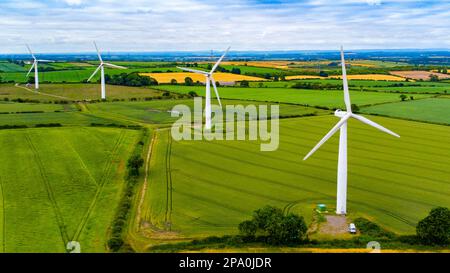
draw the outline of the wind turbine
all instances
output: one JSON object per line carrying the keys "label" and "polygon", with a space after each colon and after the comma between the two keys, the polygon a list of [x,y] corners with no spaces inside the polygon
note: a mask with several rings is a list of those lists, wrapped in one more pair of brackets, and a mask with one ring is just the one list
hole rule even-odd
{"label": "wind turbine", "polygon": [[205,115],[205,128],[207,129],[211,129],[212,125],[211,124],[211,102],[210,85],[211,81],[220,107],[222,107],[219,95],[213,75],[214,71],[216,70],[220,63],[228,52],[230,48],[229,46],[224,53],[214,65],[209,73],[204,71],[186,68],[180,67],[176,67],[182,70],[195,73],[204,75],[206,78],[206,92]]}
{"label": "wind turbine", "polygon": [[309,157],[334,134],[340,129],[338,165],[337,182],[337,196],[336,213],[338,214],[345,215],[347,211],[347,157],[347,123],[350,118],[354,118],[379,130],[394,136],[396,137],[400,137],[399,135],[364,117],[356,114],[352,113],[350,98],[347,79],[343,48],[341,46],[341,57],[342,73],[344,97],[346,107],[346,111],[338,110],[335,111],[335,115],[341,119],[310,152],[302,159],[305,160]]}
{"label": "wind turbine", "polygon": [[38,70],[38,63],[41,62],[52,62],[54,61],[47,60],[37,59],[33,53],[32,52],[28,44],[26,44],[26,46],[33,59],[33,63],[31,67],[26,76],[27,78],[33,69],[34,67],[35,77],[35,89],[39,89],[39,85]]}
{"label": "wind turbine", "polygon": [[95,42],[94,41],[94,46],[95,46],[100,63],[96,70],[93,73],[87,81],[89,82],[96,74],[100,69],[101,73],[101,99],[106,99],[105,82],[104,70],[104,66],[113,67],[111,68],[127,69],[126,67],[115,65],[109,63],[103,62],[101,55]]}

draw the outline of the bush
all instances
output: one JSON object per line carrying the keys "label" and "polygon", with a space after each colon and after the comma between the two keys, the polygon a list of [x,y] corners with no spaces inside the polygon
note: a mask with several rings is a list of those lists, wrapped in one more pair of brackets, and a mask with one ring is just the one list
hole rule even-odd
{"label": "bush", "polygon": [[265,238],[267,243],[275,245],[288,245],[301,242],[306,237],[307,227],[303,217],[293,214],[284,215],[282,210],[278,208],[270,206],[267,206],[263,208],[256,210],[253,215],[253,219],[245,221],[239,224],[239,229],[242,235],[248,239],[249,237],[253,238],[258,233],[262,234]]}
{"label": "bush", "polygon": [[129,173],[130,176],[139,176],[139,168],[143,166],[144,161],[142,157],[139,155],[133,155],[132,157],[128,159],[127,166]]}
{"label": "bush", "polygon": [[355,219],[354,222],[357,228],[360,232],[361,234],[380,239],[391,239],[395,237],[395,234],[386,230],[382,228],[377,224],[372,222],[365,218],[360,217],[360,218]]}
{"label": "bush", "polygon": [[241,222],[238,227],[240,233],[247,237],[252,237],[256,234],[258,227],[255,222],[255,221],[250,220],[246,220],[246,221]]}
{"label": "bush", "polygon": [[416,228],[417,235],[421,241],[423,243],[427,245],[447,245],[450,241],[450,209],[442,207],[438,207],[431,210],[428,216],[421,220],[418,224]]}
{"label": "bush", "polygon": [[109,239],[107,243],[110,250],[111,249],[113,251],[117,251],[121,248],[124,243],[124,241],[119,237],[114,237],[110,239]]}
{"label": "bush", "polygon": [[189,91],[188,94],[190,97],[198,97],[197,93],[193,91]]}
{"label": "bush", "polygon": [[107,75],[105,75],[105,82],[109,84],[115,85],[132,86],[147,86],[158,85],[158,82],[153,78],[146,76],[142,76],[137,72],[133,72],[131,73],[123,73],[116,75],[111,76]]}

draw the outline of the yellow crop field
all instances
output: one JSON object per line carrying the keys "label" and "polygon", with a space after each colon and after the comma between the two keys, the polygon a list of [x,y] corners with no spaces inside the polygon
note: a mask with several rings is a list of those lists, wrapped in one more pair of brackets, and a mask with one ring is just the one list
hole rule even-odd
{"label": "yellow crop field", "polygon": [[[398,76],[391,75],[377,74],[361,74],[357,75],[349,75],[346,77],[350,80],[376,80],[395,81],[405,81],[406,79],[402,77]],[[331,76],[329,78],[341,79],[341,76]]]}
{"label": "yellow crop field", "polygon": [[[205,82],[205,76],[193,73],[187,72],[173,72],[171,73],[141,73],[139,75],[152,77],[158,81],[158,83],[170,83],[174,79],[179,83],[184,83],[186,77],[190,77],[195,82],[199,81],[201,82]],[[218,72],[214,74],[214,79],[222,83],[225,82],[233,82],[246,80],[249,81],[264,81],[267,79],[256,77],[227,73]]]}
{"label": "yellow crop field", "polygon": [[227,62],[222,62],[223,65],[244,65],[258,67],[274,68],[283,69],[289,69],[288,65],[296,62],[286,61],[247,61],[249,62],[243,61],[229,61]]}
{"label": "yellow crop field", "polygon": [[286,80],[290,80],[305,79],[322,79],[326,77],[317,76],[307,75],[295,75],[293,76],[285,76]]}

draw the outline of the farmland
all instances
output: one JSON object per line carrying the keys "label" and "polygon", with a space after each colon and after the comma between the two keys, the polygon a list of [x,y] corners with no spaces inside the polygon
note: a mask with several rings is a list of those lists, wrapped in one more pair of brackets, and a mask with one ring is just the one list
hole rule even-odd
{"label": "farmland", "polygon": [[[180,83],[184,83],[186,77],[190,77],[194,82],[205,82],[205,76],[199,74],[186,72],[176,72],[174,73],[140,73],[140,75],[149,76],[155,79],[160,83],[170,83],[173,79]],[[233,74],[229,73],[221,73],[219,72],[214,74],[214,79],[219,82],[233,82],[246,80],[249,81],[264,81],[265,79],[250,76]]]}
{"label": "farmland", "polygon": [[[304,105],[330,107],[333,108],[343,107],[344,104],[342,91],[329,91],[307,90],[298,89],[276,88],[230,88],[222,87],[220,93],[221,98],[249,100],[275,102],[300,104]],[[366,105],[389,102],[395,102],[400,100],[398,94],[392,93],[362,92],[358,92],[351,92],[352,102],[358,105]],[[159,86],[158,89],[179,93],[186,94],[190,91],[193,91],[200,95],[204,95],[204,87],[198,86],[193,87],[175,86]],[[429,95],[416,95],[417,98],[427,97]]]}
{"label": "farmland", "polygon": [[[130,69],[106,69],[108,75],[136,72],[156,79],[160,84],[140,87],[106,85],[107,100],[100,101],[100,86],[96,77],[92,83],[84,83],[99,62],[58,62],[40,66],[50,71],[42,72],[39,92],[23,84],[0,83],[0,139],[3,151],[0,167],[0,220],[0,231],[4,252],[65,252],[65,243],[74,238],[81,242],[83,252],[112,251],[107,245],[126,182],[126,162],[138,143],[142,146],[141,157],[149,160],[140,170],[122,235],[125,242],[138,251],[147,251],[149,246],[176,241],[237,234],[237,224],[250,217],[253,210],[270,204],[304,216],[308,224],[313,223],[313,209],[317,203],[324,203],[333,210],[336,195],[337,135],[308,161],[301,159],[321,138],[337,120],[332,114],[335,108],[344,109],[339,67],[335,61],[235,61],[223,62],[214,80],[232,85],[218,87],[224,111],[231,105],[278,105],[280,110],[280,147],[275,152],[260,152],[260,141],[172,141],[169,126],[179,118],[170,116],[175,105],[185,105],[192,109],[195,96],[205,96],[204,76],[178,71],[177,65],[207,70],[209,63],[122,61],[112,62]],[[356,121],[349,122],[349,219],[363,216],[398,234],[413,234],[417,223],[434,206],[450,206],[448,186],[450,175],[448,170],[450,145],[445,139],[450,133],[449,81],[410,81],[387,73],[405,67],[404,63],[354,59],[349,61],[349,82],[351,101],[359,107],[360,112],[401,135],[400,139],[394,139]],[[4,81],[26,82],[24,72],[30,67],[0,61],[0,75]],[[142,131],[128,129],[135,125],[148,129],[151,137],[141,139]],[[332,73],[327,77],[318,77],[317,65]],[[186,75],[194,80],[193,86],[183,85]],[[249,87],[240,86],[241,80],[249,80]],[[212,92],[212,105],[219,105]],[[226,72],[238,68],[241,74]],[[173,78],[177,85],[169,84]]]}
{"label": "farmland", "polygon": [[429,80],[432,75],[436,76],[440,79],[449,79],[450,75],[440,73],[436,73],[425,71],[391,71],[390,73],[393,75],[399,76],[401,77],[408,78],[416,80]]}
{"label": "farmland", "polygon": [[[318,203],[324,203],[333,208],[335,200],[337,135],[308,161],[302,161],[302,157],[308,152],[336,121],[335,117],[324,116],[285,120],[281,121],[279,150],[269,153],[259,152],[259,142],[225,141],[171,141],[168,131],[159,131],[150,167],[156,171],[149,175],[152,183],[148,189],[143,216],[146,225],[166,229],[165,223],[170,222],[172,231],[180,237],[200,237],[210,235],[235,234],[237,223],[248,218],[253,210],[269,204],[300,213],[310,222],[312,209]],[[436,143],[436,139],[449,136],[450,127],[376,117],[371,118],[402,135],[400,140],[388,136],[355,121],[350,122],[349,156],[349,206],[353,216],[365,216],[398,233],[407,234],[413,232],[417,221],[426,215],[430,208],[440,205],[450,206],[448,186],[450,173],[445,166],[450,163],[447,155],[450,150],[450,143]]]}
{"label": "farmland", "polygon": [[422,100],[401,102],[397,103],[379,105],[368,107],[363,109],[363,113],[376,114],[409,119],[428,122],[432,122],[446,124],[450,125],[450,99],[446,98],[431,98]]}
{"label": "farmland", "polygon": [[108,228],[114,212],[110,205],[118,201],[123,183],[123,165],[137,137],[137,131],[102,128],[91,128],[75,129],[63,128],[47,129],[0,130],[0,139],[2,150],[0,170],[2,193],[2,230],[0,237],[3,247],[2,252],[64,252],[66,243],[71,240],[79,240],[85,252],[103,252]]}

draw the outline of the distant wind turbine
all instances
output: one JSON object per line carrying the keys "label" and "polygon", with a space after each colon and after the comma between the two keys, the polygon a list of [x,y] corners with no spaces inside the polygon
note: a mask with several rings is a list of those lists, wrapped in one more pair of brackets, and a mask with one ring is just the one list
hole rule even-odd
{"label": "distant wind turbine", "polygon": [[354,118],[377,129],[396,137],[400,137],[399,135],[364,117],[356,114],[352,113],[346,71],[343,48],[341,46],[341,57],[342,73],[344,97],[346,107],[346,111],[336,110],[334,115],[341,119],[310,152],[302,159],[305,160],[309,157],[334,134],[340,129],[339,149],[337,183],[337,197],[336,214],[346,215],[347,211],[347,123],[350,118]]}
{"label": "distant wind turbine", "polygon": [[28,44],[26,44],[26,46],[33,59],[33,63],[31,67],[26,76],[28,77],[29,75],[33,69],[34,67],[35,77],[35,89],[39,89],[39,85],[38,70],[38,63],[41,62],[52,62],[54,61],[47,60],[37,59],[33,53],[32,52]]}
{"label": "distant wind turbine", "polygon": [[101,99],[106,99],[105,82],[104,70],[104,66],[113,67],[111,68],[127,69],[126,67],[115,65],[109,63],[103,62],[101,55],[95,42],[94,41],[94,45],[96,49],[100,63],[96,70],[93,73],[87,81],[89,82],[96,74],[100,69],[101,73]]}
{"label": "distant wind turbine", "polygon": [[212,125],[211,124],[211,102],[210,85],[211,81],[220,107],[222,107],[219,95],[213,75],[214,72],[217,68],[228,52],[230,48],[229,46],[224,53],[214,65],[209,73],[204,71],[186,68],[180,67],[176,67],[182,70],[195,73],[204,75],[206,78],[206,92],[205,115],[205,128],[207,129],[211,129]]}

